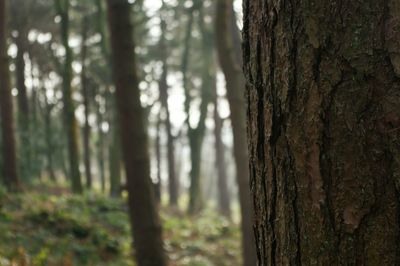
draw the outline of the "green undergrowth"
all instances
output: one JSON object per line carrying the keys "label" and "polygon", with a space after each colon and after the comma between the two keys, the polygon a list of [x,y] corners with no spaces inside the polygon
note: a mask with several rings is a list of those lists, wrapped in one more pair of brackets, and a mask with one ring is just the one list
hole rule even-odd
{"label": "green undergrowth", "polygon": [[[127,207],[123,200],[115,199],[93,194],[78,196],[67,194],[58,195],[51,192],[45,192],[43,188],[36,189],[32,192],[14,195],[9,195],[0,188],[0,265],[46,266],[97,265],[124,266],[134,265],[130,245],[131,241],[127,213]],[[189,217],[164,208],[161,212],[164,228],[165,247],[172,265],[191,265],[195,266],[218,265],[240,265],[240,236],[237,226],[218,216],[211,211],[206,211],[195,217]]]}

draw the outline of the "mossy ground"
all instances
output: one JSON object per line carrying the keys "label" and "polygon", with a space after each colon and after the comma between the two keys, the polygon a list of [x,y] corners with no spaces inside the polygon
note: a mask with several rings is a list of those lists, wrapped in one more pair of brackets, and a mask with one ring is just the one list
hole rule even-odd
{"label": "mossy ground", "polygon": [[[63,188],[36,188],[30,192],[13,195],[0,192],[0,266],[12,265],[35,266],[50,265],[58,266],[85,265],[114,265],[123,266],[134,265],[130,244],[131,240],[127,212],[127,207],[123,200],[110,198],[94,194],[87,194],[83,196],[76,196],[63,192]],[[240,233],[237,225],[232,223],[210,211],[206,211],[195,217],[188,217],[175,211],[162,208],[162,217],[164,228],[165,246],[172,265],[240,265]]]}

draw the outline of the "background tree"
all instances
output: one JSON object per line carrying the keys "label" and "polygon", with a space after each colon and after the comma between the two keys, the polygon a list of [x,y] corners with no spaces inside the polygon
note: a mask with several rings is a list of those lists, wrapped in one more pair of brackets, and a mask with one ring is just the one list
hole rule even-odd
{"label": "background tree", "polygon": [[[160,14],[161,23],[160,24],[161,32],[159,44],[160,53],[161,53],[160,57],[162,64],[162,71],[159,83],[159,95],[162,109],[159,112],[163,111],[164,117],[164,122],[167,135],[167,146],[168,174],[168,181],[169,203],[172,206],[176,206],[178,202],[178,182],[176,174],[175,156],[174,137],[172,131],[171,119],[170,114],[168,100],[168,89],[169,89],[167,77],[168,77],[168,47],[166,46],[166,42],[165,35],[167,30],[165,21],[162,14],[163,10],[161,9]],[[162,2],[162,8],[166,5],[163,0]]]}
{"label": "background tree", "polygon": [[397,1],[372,1],[354,2],[308,1],[297,2],[283,1],[274,3],[246,0],[244,4],[244,55],[247,90],[251,185],[255,204],[255,231],[259,265],[352,265],[398,264],[399,207],[398,184],[400,173],[399,162],[400,72],[398,54],[400,47],[396,33],[400,22],[400,7]]}
{"label": "background tree", "polygon": [[245,80],[242,71],[242,65],[240,43],[235,15],[233,9],[233,0],[218,0],[216,7],[218,16],[216,16],[216,36],[218,36],[216,41],[220,65],[225,77],[227,90],[227,97],[231,113],[232,130],[234,141],[234,154],[236,170],[236,178],[238,184],[243,236],[242,245],[245,265],[255,265],[256,261],[256,257],[253,232],[253,205],[251,201],[248,165],[248,155],[246,129],[245,104],[244,99]]}
{"label": "background tree", "polygon": [[65,117],[65,125],[67,134],[69,163],[70,171],[70,177],[72,189],[75,193],[81,193],[83,189],[79,167],[79,160],[78,131],[78,127],[75,115],[75,109],[72,94],[71,82],[72,78],[72,51],[70,47],[69,40],[70,23],[69,16],[69,12],[70,4],[68,0],[55,0],[57,14],[60,16],[61,20],[60,24],[61,30],[61,38],[65,52],[62,75],[63,79],[62,88],[63,86],[63,109]]}
{"label": "background tree", "polygon": [[15,138],[14,118],[13,109],[13,104],[11,92],[10,76],[9,71],[9,62],[7,52],[7,10],[6,0],[0,0],[0,75],[0,107],[2,135],[3,162],[4,162],[3,168],[4,182],[8,189],[12,191],[20,190],[20,185],[17,170],[16,145]]}
{"label": "background tree", "polygon": [[108,12],[108,17],[111,39],[113,71],[113,77],[116,88],[116,95],[119,123],[121,131],[122,150],[127,178],[128,199],[134,244],[136,252],[136,259],[139,265],[166,265],[166,258],[164,254],[162,236],[162,231],[157,211],[155,200],[155,195],[152,188],[150,177],[150,169],[147,145],[147,135],[144,118],[144,111],[140,102],[140,94],[136,69],[135,55],[134,51],[133,28],[130,19],[130,4],[124,0],[107,0]]}

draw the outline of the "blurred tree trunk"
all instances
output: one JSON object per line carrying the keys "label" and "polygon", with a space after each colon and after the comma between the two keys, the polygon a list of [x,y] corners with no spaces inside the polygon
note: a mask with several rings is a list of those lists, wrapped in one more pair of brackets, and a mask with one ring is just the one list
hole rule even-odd
{"label": "blurred tree trunk", "polygon": [[[210,45],[212,41],[212,37],[209,31],[205,27],[201,1],[197,1],[195,6],[190,9],[189,18],[185,40],[185,47],[182,66],[183,79],[183,83],[185,91],[185,111],[187,114],[186,122],[188,129],[188,134],[190,149],[191,166],[190,175],[189,202],[189,213],[193,214],[201,210],[203,206],[203,202],[201,190],[201,182],[200,177],[201,171],[201,157],[203,141],[206,129],[205,121],[208,113],[208,106],[212,99],[211,91],[214,75],[212,66],[213,64],[213,56],[212,49]],[[201,93],[200,114],[199,120],[197,125],[194,129],[190,124],[190,111],[191,99],[188,78],[188,69],[191,38],[195,10],[198,13],[199,25],[202,37],[202,51],[204,60],[203,64],[202,75]]]}
{"label": "blurred tree trunk", "polygon": [[70,178],[73,193],[82,193],[83,189],[81,181],[79,166],[78,130],[78,125],[75,116],[75,109],[72,96],[71,79],[72,81],[72,51],[69,45],[69,4],[69,0],[56,0],[56,10],[61,19],[61,35],[62,43],[65,49],[65,60],[62,74],[63,82],[63,109],[65,117],[65,123],[68,146],[68,151],[70,171]]}
{"label": "blurred tree trunk", "polygon": [[236,170],[236,176],[238,185],[240,206],[242,223],[241,223],[244,264],[250,266],[256,264],[256,256],[252,226],[253,222],[253,205],[251,201],[248,167],[248,157],[245,110],[246,110],[244,93],[245,89],[245,80],[242,71],[242,61],[239,59],[237,50],[235,48],[235,41],[241,41],[233,37],[238,32],[233,11],[233,4],[232,0],[217,0],[216,32],[218,37],[216,41],[220,64],[225,76],[227,91],[227,97],[230,105],[232,127],[234,142],[234,154]]}
{"label": "blurred tree trunk", "polygon": [[82,36],[81,57],[81,61],[82,66],[81,75],[81,82],[83,98],[84,111],[85,123],[83,132],[84,152],[84,160],[86,180],[86,187],[91,190],[92,187],[92,178],[91,163],[90,140],[91,128],[89,123],[90,105],[90,95],[89,88],[86,75],[86,67],[87,49],[86,42],[87,38],[88,22],[88,17],[84,17],[82,25]]}
{"label": "blurred tree trunk", "polygon": [[109,101],[107,101],[112,103],[110,109],[112,113],[111,117],[109,121],[113,122],[110,130],[111,134],[111,144],[109,147],[109,155],[110,177],[110,192],[112,197],[119,197],[121,194],[121,148],[120,131],[119,133],[120,127],[118,124],[117,115],[117,107],[115,102],[114,95],[109,97]]}
{"label": "blurred tree trunk", "polygon": [[221,214],[229,219],[231,218],[230,197],[227,180],[227,173],[226,171],[227,167],[225,157],[225,146],[222,139],[222,135],[223,121],[220,116],[218,110],[218,97],[215,85],[214,103],[214,122],[215,152],[215,157],[216,155],[215,166],[217,171],[218,197],[218,202],[219,210]]}
{"label": "blurred tree trunk", "polygon": [[160,50],[162,54],[161,59],[163,65],[162,70],[161,78],[159,82],[160,99],[161,105],[165,115],[164,122],[166,130],[167,135],[168,171],[168,182],[169,202],[170,206],[177,206],[178,200],[178,187],[176,173],[174,143],[174,138],[172,134],[172,128],[169,108],[168,101],[168,89],[169,89],[167,80],[168,74],[168,68],[167,61],[168,53],[165,36],[166,28],[166,23],[161,16],[161,25]]}
{"label": "blurred tree trunk", "polygon": [[97,101],[95,98],[96,109],[97,131],[98,129],[97,151],[98,170],[100,179],[101,191],[104,193],[106,190],[106,186],[105,165],[104,144],[104,133],[102,127],[103,122],[104,118],[102,113],[101,110],[101,101],[102,95],[101,86],[97,85],[98,89],[97,93],[98,97]]}
{"label": "blurred tree trunk", "polygon": [[54,106],[54,105],[50,104],[48,99],[47,97],[46,90],[44,87],[43,91],[43,93],[45,101],[44,114],[45,131],[46,145],[47,168],[48,173],[51,181],[56,181],[55,170],[54,172],[53,152],[54,146],[52,140],[53,136],[51,120],[51,113]]}
{"label": "blurred tree trunk", "polygon": [[27,33],[25,29],[26,25],[19,25],[18,29],[18,35],[15,39],[15,43],[17,47],[17,54],[15,62],[16,70],[16,85],[18,92],[17,101],[18,99],[18,130],[20,142],[19,153],[21,158],[19,167],[21,171],[20,170],[20,175],[23,180],[27,180],[30,179],[32,173],[31,164],[30,127],[30,116],[29,103],[26,85],[25,84],[25,62],[24,55],[26,54],[27,42]]}
{"label": "blurred tree trunk", "polygon": [[274,5],[260,1],[246,0],[244,4],[244,54],[247,85],[251,185],[255,204],[255,230],[259,265],[399,265],[400,205],[399,197],[400,163],[400,68],[399,53],[400,2],[396,0],[336,1],[280,1]]}
{"label": "blurred tree trunk", "polygon": [[[115,95],[110,90],[110,84],[112,83],[110,74],[107,70],[106,83],[108,88],[105,94],[106,105],[109,112],[108,119],[110,131],[109,136],[111,137],[108,148],[109,158],[110,190],[110,195],[113,197],[119,197],[121,193],[121,180],[122,176],[121,169],[121,159],[120,136],[117,115],[117,108],[115,102]],[[110,66],[111,62],[110,57],[109,38],[107,29],[105,23],[106,19],[105,14],[103,3],[101,0],[95,0],[96,4],[97,14],[97,21],[98,31],[101,36],[101,50],[106,61]]]}
{"label": "blurred tree trunk", "polygon": [[133,28],[130,19],[130,13],[131,7],[127,0],[108,0],[108,17],[111,39],[113,76],[116,87],[116,95],[120,130],[122,145],[122,151],[127,178],[128,200],[130,211],[130,217],[137,261],[139,266],[167,265],[167,260],[164,253],[161,226],[150,176],[150,162],[148,153],[147,134],[144,118],[144,111],[141,105],[136,67],[133,36]]}
{"label": "blurred tree trunk", "polygon": [[2,146],[3,150],[4,174],[4,183],[10,191],[16,191],[20,189],[19,178],[17,172],[16,151],[15,130],[14,126],[13,105],[11,90],[10,77],[7,50],[7,32],[6,27],[7,15],[6,8],[7,10],[6,0],[0,0],[0,74],[0,107],[1,121],[2,137],[3,141]]}
{"label": "blurred tree trunk", "polygon": [[162,120],[161,122],[161,116],[159,115],[156,127],[156,136],[155,147],[156,159],[157,177],[157,181],[155,185],[155,189],[156,189],[155,193],[157,201],[160,203],[161,201],[161,171],[162,173],[161,164],[161,147],[160,134]]}

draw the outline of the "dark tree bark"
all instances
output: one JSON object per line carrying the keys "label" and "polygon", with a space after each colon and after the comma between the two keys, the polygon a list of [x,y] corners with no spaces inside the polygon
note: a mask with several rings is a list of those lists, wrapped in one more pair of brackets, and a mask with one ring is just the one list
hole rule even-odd
{"label": "dark tree bark", "polygon": [[92,187],[92,182],[91,159],[90,136],[91,132],[91,128],[89,123],[90,105],[90,95],[89,88],[87,80],[86,71],[87,45],[86,45],[88,26],[88,17],[84,17],[82,25],[82,35],[81,58],[82,69],[81,72],[81,82],[83,98],[84,112],[85,119],[85,123],[83,131],[84,156],[84,160],[86,181],[86,187],[91,190]]}
{"label": "dark tree bark", "polygon": [[241,224],[244,265],[252,266],[256,264],[256,255],[254,241],[254,236],[252,227],[254,214],[251,200],[248,167],[248,155],[246,129],[246,109],[244,93],[245,91],[245,80],[242,71],[242,62],[238,56],[241,54],[240,45],[240,39],[236,37],[238,31],[233,10],[233,0],[217,0],[216,32],[218,37],[216,39],[220,65],[225,76],[227,91],[227,98],[230,106],[233,137],[234,141],[234,155],[236,170],[236,176],[238,187],[242,222]]}
{"label": "dark tree bark", "polygon": [[216,155],[215,166],[217,171],[218,197],[218,203],[219,211],[221,214],[229,219],[231,218],[231,210],[230,206],[231,202],[230,197],[228,186],[228,179],[226,170],[227,166],[225,158],[225,146],[222,139],[222,135],[223,121],[220,116],[218,110],[218,97],[215,85],[214,102],[214,126],[215,148],[215,157]]}
{"label": "dark tree bark", "polygon": [[122,152],[127,178],[128,199],[134,244],[138,266],[167,265],[167,260],[163,249],[162,230],[159,218],[150,176],[150,164],[148,152],[147,135],[144,118],[144,111],[140,102],[140,93],[136,71],[133,35],[133,29],[130,17],[131,5],[125,0],[108,0],[108,18],[111,38],[113,79],[115,83],[117,104],[122,146]]}
{"label": "dark tree bark", "polygon": [[11,191],[16,191],[20,189],[19,177],[17,172],[16,151],[15,131],[13,111],[13,102],[11,93],[11,89],[9,67],[9,61],[7,53],[7,34],[6,25],[7,23],[6,0],[0,0],[0,105],[1,125],[3,144],[2,142],[2,147],[4,174],[4,182],[7,188]]}
{"label": "dark tree bark", "polygon": [[161,26],[162,34],[161,32],[160,42],[159,46],[162,54],[161,59],[163,66],[162,70],[162,74],[159,82],[160,100],[163,113],[164,111],[165,117],[164,122],[167,135],[167,148],[168,170],[168,184],[169,202],[170,206],[177,206],[178,202],[178,187],[176,173],[174,143],[174,137],[172,133],[172,128],[169,108],[168,101],[168,89],[169,89],[167,80],[168,74],[168,70],[167,59],[168,53],[165,36],[166,28],[166,23],[161,16]]}
{"label": "dark tree bark", "polygon": [[68,155],[69,159],[71,187],[74,193],[81,193],[83,191],[79,166],[78,130],[78,126],[76,121],[74,104],[72,96],[71,79],[72,81],[72,51],[69,45],[69,10],[69,0],[55,0],[57,13],[61,18],[61,35],[62,43],[65,49],[65,59],[62,73],[63,83],[63,107],[68,147]]}
{"label": "dark tree bark", "polygon": [[244,2],[244,55],[247,90],[251,185],[255,206],[255,230],[259,265],[400,265],[400,204],[399,200],[400,156],[400,55],[399,29],[400,25],[400,4],[397,0],[335,1],[270,1],[248,0]]}

